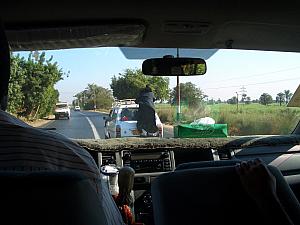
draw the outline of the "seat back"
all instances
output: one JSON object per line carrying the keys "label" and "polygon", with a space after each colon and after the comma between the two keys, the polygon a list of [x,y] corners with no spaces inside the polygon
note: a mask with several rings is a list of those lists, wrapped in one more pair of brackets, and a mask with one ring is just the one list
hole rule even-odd
{"label": "seat back", "polygon": [[33,173],[11,172],[0,172],[0,178],[1,182],[0,189],[1,208],[0,213],[1,223],[6,224],[26,224],[30,225],[41,224],[59,224],[63,225],[72,224],[78,224],[92,225],[107,224],[105,216],[98,198],[94,189],[86,178],[76,173],[54,172],[37,172]]}
{"label": "seat back", "polygon": [[[263,216],[253,201],[244,190],[240,182],[240,180],[235,170],[234,166],[220,166],[216,167],[207,167],[174,171],[176,172],[161,175],[152,182],[152,195],[155,225],[203,224],[207,225],[226,224],[257,224],[257,221],[264,221]],[[277,179],[277,183],[278,195],[291,218],[295,224],[300,224],[300,206],[296,198],[280,173],[275,167],[269,167],[271,171]],[[243,218],[243,221],[237,220],[237,218]]]}

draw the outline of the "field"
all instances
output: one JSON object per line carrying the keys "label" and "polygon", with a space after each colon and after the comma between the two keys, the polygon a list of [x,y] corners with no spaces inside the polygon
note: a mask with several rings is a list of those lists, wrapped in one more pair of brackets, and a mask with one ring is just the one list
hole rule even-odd
{"label": "field", "polygon": [[[267,105],[267,106],[255,103],[249,104],[239,104],[239,109],[234,105],[222,103],[223,104],[203,105],[195,109],[188,108],[183,106],[181,112],[182,112],[181,119],[181,123],[189,123],[204,116],[212,117],[217,123],[224,124],[224,123],[228,124],[228,129],[229,135],[249,135],[258,134],[262,135],[271,134],[288,134],[292,132],[300,118],[300,108],[289,108],[284,105],[280,106],[277,104]],[[176,121],[176,107],[165,104],[158,104],[156,108],[158,114],[163,122],[174,124]]]}

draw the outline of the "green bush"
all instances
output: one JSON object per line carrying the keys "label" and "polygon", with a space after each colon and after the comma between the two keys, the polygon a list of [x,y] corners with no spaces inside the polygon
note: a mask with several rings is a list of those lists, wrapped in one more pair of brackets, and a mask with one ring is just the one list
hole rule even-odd
{"label": "green bush", "polygon": [[215,119],[217,123],[227,123],[229,128],[229,135],[250,135],[259,134],[263,135],[278,134],[286,134],[290,133],[295,127],[299,119],[300,111],[298,108],[291,109],[284,106],[274,105],[266,106],[258,104],[240,105],[238,112],[236,106],[227,104],[220,104],[211,106],[211,117]]}
{"label": "green bush", "polygon": [[158,107],[156,110],[157,113],[160,118],[161,122],[164,123],[171,123],[175,122],[176,118],[176,111],[175,107],[169,106],[165,106],[167,107]]}

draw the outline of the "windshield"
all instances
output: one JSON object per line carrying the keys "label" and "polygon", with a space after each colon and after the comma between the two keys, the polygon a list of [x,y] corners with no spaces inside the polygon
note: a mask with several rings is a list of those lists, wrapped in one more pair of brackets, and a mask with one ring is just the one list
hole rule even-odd
{"label": "windshield", "polygon": [[[189,129],[200,137],[217,137],[253,135],[290,134],[299,120],[300,112],[299,107],[288,107],[287,105],[300,82],[300,54],[296,53],[237,50],[214,50],[209,53],[205,53],[207,68],[206,74],[202,76],[179,77],[180,91],[178,95],[177,77],[158,76],[154,77],[144,75],[141,70],[143,60],[152,56],[145,52],[145,58],[142,58],[143,49],[136,49],[140,52],[137,57],[125,58],[124,49],[114,47],[106,48],[78,49],[26,52],[14,52],[12,58],[12,79],[11,79],[8,111],[25,119],[40,118],[48,119],[41,126],[51,128],[56,128],[56,131],[71,138],[83,139],[112,137],[116,130],[121,129],[122,136],[133,132],[123,132],[127,129],[136,131],[137,127],[122,127],[118,122],[118,117],[123,121],[136,121],[138,108],[128,108],[117,111],[115,107],[121,99],[129,99],[133,102],[148,84],[154,96],[154,109],[163,125],[156,123],[157,126],[163,126],[163,138],[178,137],[184,137],[189,133],[184,129]],[[70,115],[64,113],[54,117],[55,104],[60,101],[72,103]],[[188,56],[188,51],[179,51],[179,55]],[[65,108],[68,104],[59,104],[55,108]],[[147,117],[148,113],[140,113],[139,118]],[[209,129],[211,133],[196,131]],[[176,52],[168,51],[176,57]],[[192,57],[196,57],[194,51]],[[81,110],[73,110],[80,107]]]}
{"label": "windshield", "polygon": [[58,109],[63,108],[67,108],[69,106],[66,104],[60,104],[56,105],[57,110]]}

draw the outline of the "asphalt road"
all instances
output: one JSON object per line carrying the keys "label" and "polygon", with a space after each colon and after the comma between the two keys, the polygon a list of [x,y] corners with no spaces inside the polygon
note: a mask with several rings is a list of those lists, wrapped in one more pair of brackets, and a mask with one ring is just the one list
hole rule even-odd
{"label": "asphalt road", "polygon": [[[70,120],[62,118],[58,120],[53,120],[44,126],[42,127],[49,128],[55,128],[57,132],[66,136],[70,138],[79,139],[104,139],[104,123],[103,116],[106,116],[107,114],[97,112],[83,111],[71,111],[71,115]],[[172,137],[173,133],[172,128],[168,127],[164,127],[164,137]]]}

